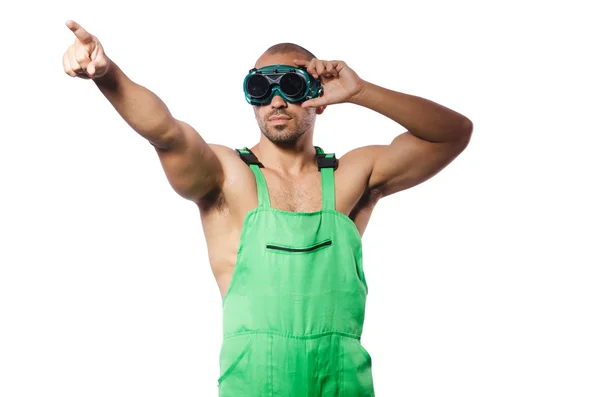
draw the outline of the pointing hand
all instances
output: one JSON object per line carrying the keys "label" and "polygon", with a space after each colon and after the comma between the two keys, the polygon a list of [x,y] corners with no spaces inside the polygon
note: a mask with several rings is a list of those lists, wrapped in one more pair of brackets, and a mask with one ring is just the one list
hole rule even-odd
{"label": "pointing hand", "polygon": [[75,41],[67,50],[63,56],[63,65],[65,73],[72,77],[77,77],[85,79],[89,79],[98,78],[106,74],[110,63],[99,40],[74,21],[70,20],[66,22],[67,27],[74,33],[76,37]]}

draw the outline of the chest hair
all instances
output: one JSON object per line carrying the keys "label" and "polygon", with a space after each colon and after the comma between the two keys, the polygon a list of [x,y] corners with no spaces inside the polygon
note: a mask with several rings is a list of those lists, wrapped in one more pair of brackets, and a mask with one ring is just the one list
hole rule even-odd
{"label": "chest hair", "polygon": [[321,189],[321,185],[320,180],[316,181],[305,181],[301,183],[289,181],[278,181],[271,194],[272,207],[285,211],[298,212],[312,212],[320,210],[322,206]]}

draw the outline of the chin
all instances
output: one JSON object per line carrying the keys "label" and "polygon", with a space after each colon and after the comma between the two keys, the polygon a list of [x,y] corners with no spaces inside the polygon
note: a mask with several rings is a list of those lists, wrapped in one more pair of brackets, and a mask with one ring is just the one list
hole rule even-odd
{"label": "chin", "polygon": [[282,146],[290,145],[294,144],[298,139],[300,137],[288,134],[274,133],[276,134],[271,134],[265,135],[271,142],[277,145],[284,145]]}

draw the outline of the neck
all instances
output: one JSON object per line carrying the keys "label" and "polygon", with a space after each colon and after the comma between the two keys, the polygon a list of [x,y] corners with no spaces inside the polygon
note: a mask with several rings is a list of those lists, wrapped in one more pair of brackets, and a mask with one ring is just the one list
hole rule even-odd
{"label": "neck", "polygon": [[314,147],[312,138],[313,136],[312,131],[308,131],[295,142],[290,145],[278,145],[271,142],[266,137],[262,136],[258,144],[251,149],[264,166],[285,174],[296,175],[314,169],[316,166],[315,158],[316,154]]}

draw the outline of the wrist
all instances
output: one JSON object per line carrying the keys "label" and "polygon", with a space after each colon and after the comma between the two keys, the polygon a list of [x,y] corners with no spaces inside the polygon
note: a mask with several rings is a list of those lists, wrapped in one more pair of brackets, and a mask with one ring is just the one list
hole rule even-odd
{"label": "wrist", "polygon": [[114,62],[107,58],[107,65],[105,73],[103,75],[93,78],[94,83],[100,88],[116,89],[119,86],[120,76],[122,72]]}
{"label": "wrist", "polygon": [[366,99],[370,94],[371,89],[372,91],[372,84],[366,81],[361,79],[358,85],[359,87],[356,93],[351,96],[348,102],[359,105],[364,105]]}

